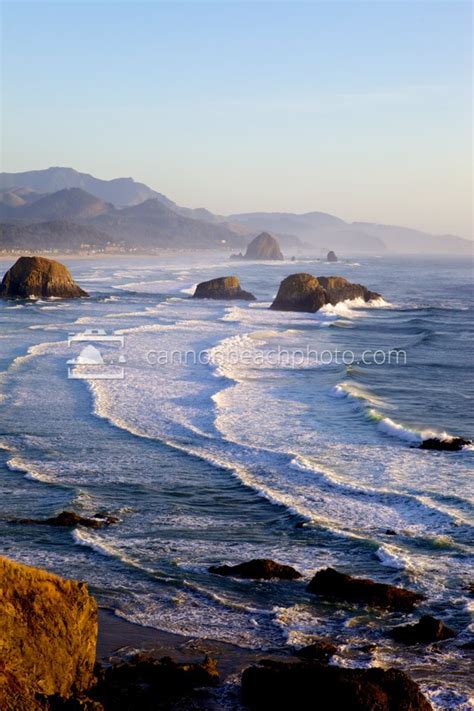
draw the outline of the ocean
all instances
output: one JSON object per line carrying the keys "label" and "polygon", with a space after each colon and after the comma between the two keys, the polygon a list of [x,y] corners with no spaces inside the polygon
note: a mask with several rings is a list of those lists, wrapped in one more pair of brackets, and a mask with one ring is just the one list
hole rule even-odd
{"label": "ocean", "polygon": [[[436,709],[470,709],[469,652],[461,647],[472,633],[473,527],[473,446],[456,453],[419,450],[416,445],[429,436],[457,435],[474,440],[473,313],[472,265],[464,259],[367,257],[330,264],[316,260],[253,263],[231,262],[222,254],[164,256],[63,258],[79,285],[90,293],[90,299],[10,301],[0,302],[0,518],[1,554],[87,582],[100,603],[133,623],[198,637],[216,639],[266,651],[309,643],[316,636],[332,636],[342,647],[334,663],[351,666],[392,665],[406,670],[418,681]],[[357,606],[327,604],[304,590],[313,572],[328,565],[348,573],[408,587],[428,597],[413,615],[366,610]],[[346,302],[311,315],[268,310],[284,276],[302,271],[317,275],[339,274],[384,296],[373,304]],[[422,612],[440,617],[460,634],[437,648],[404,647],[387,638],[387,628],[418,618]],[[209,565],[241,562],[256,556],[294,565],[305,577],[293,582],[235,580],[208,573]],[[197,282],[232,273],[258,298],[255,302],[219,302],[189,299]],[[67,508],[88,516],[104,510],[119,517],[120,523],[99,530],[13,524],[14,519],[49,517]],[[101,363],[76,361],[84,344],[75,338],[81,332],[102,355]],[[15,259],[1,258],[0,269],[5,272]],[[103,372],[108,377],[86,378],[87,373]],[[121,340],[100,340],[104,332]]]}

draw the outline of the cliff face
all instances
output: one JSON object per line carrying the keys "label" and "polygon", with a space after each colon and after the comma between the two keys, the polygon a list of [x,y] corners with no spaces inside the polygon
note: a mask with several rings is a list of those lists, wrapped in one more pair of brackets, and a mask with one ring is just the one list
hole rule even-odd
{"label": "cliff face", "polygon": [[248,244],[245,256],[245,259],[262,260],[283,260],[284,257],[281,251],[277,240],[268,233],[263,232]]}
{"label": "cliff face", "polygon": [[71,298],[89,296],[74,281],[68,269],[59,262],[41,257],[20,257],[17,261],[6,273],[0,286],[0,297],[18,297],[22,298],[35,297],[50,297]]}
{"label": "cliff face", "polygon": [[39,707],[35,699],[35,694],[68,696],[72,693],[88,688],[92,684],[97,634],[97,606],[84,583],[64,579],[50,573],[13,562],[5,558],[0,558],[0,708],[4,711],[32,711]]}

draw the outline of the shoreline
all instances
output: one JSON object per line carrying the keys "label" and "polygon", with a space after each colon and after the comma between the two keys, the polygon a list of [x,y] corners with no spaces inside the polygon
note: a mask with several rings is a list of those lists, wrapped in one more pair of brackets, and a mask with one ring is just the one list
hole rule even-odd
{"label": "shoreline", "polygon": [[201,662],[206,655],[216,660],[221,678],[221,683],[241,672],[247,667],[263,658],[285,659],[291,656],[291,648],[286,652],[266,652],[261,650],[241,647],[219,640],[188,636],[142,626],[119,617],[110,608],[98,607],[98,633],[96,653],[96,662],[103,663],[121,660],[136,653],[144,653],[158,659],[167,655],[180,662]]}

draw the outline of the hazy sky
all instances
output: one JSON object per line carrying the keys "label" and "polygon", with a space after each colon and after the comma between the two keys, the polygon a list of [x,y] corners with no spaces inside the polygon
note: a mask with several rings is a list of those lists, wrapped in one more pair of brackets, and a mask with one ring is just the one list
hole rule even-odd
{"label": "hazy sky", "polygon": [[261,210],[298,211],[323,210],[347,219],[404,224],[432,231],[471,235],[471,2],[396,1],[392,2],[196,2],[39,2],[3,2],[3,61],[2,144],[3,170],[18,171],[64,165],[105,178],[133,176],[188,207],[205,206],[218,213]]}

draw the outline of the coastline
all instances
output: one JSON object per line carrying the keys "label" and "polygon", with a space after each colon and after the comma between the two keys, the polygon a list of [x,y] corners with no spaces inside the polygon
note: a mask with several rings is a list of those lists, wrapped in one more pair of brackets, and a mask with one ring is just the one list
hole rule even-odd
{"label": "coastline", "polygon": [[177,634],[150,627],[145,627],[119,617],[109,608],[99,607],[98,614],[99,624],[96,657],[98,663],[114,662],[140,652],[157,659],[168,656],[180,662],[200,662],[206,655],[216,659],[222,683],[239,673],[246,667],[264,657],[284,659],[292,654],[289,648],[287,655],[281,652],[268,654],[257,649],[246,648],[215,640]]}

